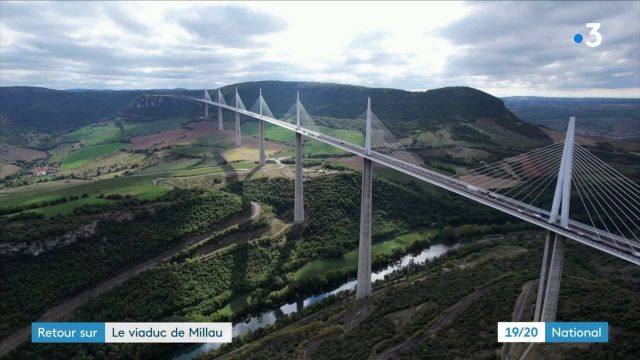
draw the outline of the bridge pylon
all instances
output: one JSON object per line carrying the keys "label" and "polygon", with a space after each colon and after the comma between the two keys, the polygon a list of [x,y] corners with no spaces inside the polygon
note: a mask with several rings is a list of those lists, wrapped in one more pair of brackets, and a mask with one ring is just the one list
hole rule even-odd
{"label": "bridge pylon", "polygon": [[[241,145],[241,129],[240,116],[239,112],[235,111],[235,145],[238,147],[242,146]],[[240,108],[239,104],[240,100],[238,93],[237,87],[236,86],[235,93],[235,106],[236,108]]]}
{"label": "bridge pylon", "polygon": [[[218,129],[219,131],[223,131],[224,129],[222,113],[222,108],[220,107],[218,107]],[[219,88],[217,92],[218,96],[218,103],[221,104],[222,102],[222,96],[221,91]]]}
{"label": "bridge pylon", "polygon": [[[303,182],[303,166],[302,162],[303,148],[303,143],[302,134],[296,131],[295,136],[295,187],[294,210],[294,225],[300,225],[304,223],[304,205]],[[296,99],[296,121],[297,125],[296,129],[299,130],[301,122],[300,111],[301,106],[298,91]]]}
{"label": "bridge pylon", "polygon": [[[208,105],[209,104],[205,103],[204,110],[205,110],[204,117],[205,120],[210,118],[209,117]],[[204,100],[211,101],[211,99],[207,90],[206,86],[205,85],[204,92]]]}
{"label": "bridge pylon", "polygon": [[[534,317],[534,321],[555,321],[558,300],[566,245],[566,238],[557,234],[548,231],[546,237]],[[569,220],[569,211],[575,132],[575,117],[570,117],[561,161],[559,170],[549,222],[555,224],[559,220],[561,226],[568,228]]]}
{"label": "bridge pylon", "polygon": [[[264,120],[260,119],[258,124],[259,126],[259,161],[260,165],[265,165],[266,163],[265,141],[264,136]],[[263,103],[262,92],[260,88],[259,93],[259,115],[263,115]]]}
{"label": "bridge pylon", "polygon": [[[371,294],[371,284],[372,232],[372,183],[373,171],[372,160],[363,157],[363,165],[361,204],[360,231],[359,237],[357,282],[356,295],[357,299],[368,298]],[[365,154],[371,154],[371,123],[372,119],[371,106],[371,99],[368,97],[365,136]]]}

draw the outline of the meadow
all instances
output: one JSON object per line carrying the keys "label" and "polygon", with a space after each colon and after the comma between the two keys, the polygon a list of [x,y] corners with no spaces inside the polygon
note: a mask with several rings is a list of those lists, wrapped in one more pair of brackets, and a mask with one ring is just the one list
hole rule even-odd
{"label": "meadow", "polygon": [[[117,194],[134,196],[143,199],[148,199],[153,198],[167,191],[167,189],[157,186],[152,181],[157,178],[170,175],[167,173],[156,175],[148,175],[121,177],[100,180],[66,183],[66,181],[60,181],[55,184],[58,186],[51,186],[33,187],[28,191],[24,191],[0,194],[1,207],[7,207],[27,205],[58,199],[63,197],[87,195],[93,197],[101,195]],[[69,206],[75,202],[70,202]]]}
{"label": "meadow", "polygon": [[113,121],[86,126],[79,129],[64,136],[67,141],[74,142],[80,142],[85,146],[97,145],[98,144],[113,141],[120,132],[122,130],[117,127]]}
{"label": "meadow", "polygon": [[[357,267],[358,250],[356,249],[344,253],[340,258],[322,258],[311,261],[294,273],[294,279],[300,280],[318,277],[325,275],[330,272],[339,271],[353,270]],[[422,230],[416,230],[398,236],[391,239],[373,244],[372,249],[372,259],[378,256],[388,255],[399,249],[404,249],[408,248],[414,243],[419,240],[426,240],[431,238],[433,232]]]}
{"label": "meadow", "polygon": [[69,170],[77,168],[96,160],[99,158],[111,155],[120,150],[125,148],[127,144],[121,143],[106,143],[108,144],[103,144],[87,146],[69,153],[65,156],[62,162],[62,169]]}

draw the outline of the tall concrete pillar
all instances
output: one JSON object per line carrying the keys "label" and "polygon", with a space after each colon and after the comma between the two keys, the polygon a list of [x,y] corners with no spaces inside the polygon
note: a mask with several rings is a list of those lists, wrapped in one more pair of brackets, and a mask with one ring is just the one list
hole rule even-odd
{"label": "tall concrete pillar", "polygon": [[[363,157],[362,193],[361,196],[361,209],[358,263],[356,297],[359,299],[365,298],[371,295],[371,261],[372,255],[371,251],[372,241],[372,178],[373,174],[372,161]],[[365,154],[371,154],[371,101],[369,97],[367,107],[367,113],[365,135]]]}
{"label": "tall concrete pillar", "polygon": [[[209,119],[209,116],[208,105],[206,102],[204,108],[205,109],[204,120]],[[206,88],[205,86],[204,93],[204,99],[207,100],[211,101],[210,97]]]}
{"label": "tall concrete pillar", "polygon": [[[566,238],[549,232],[546,238],[534,317],[534,321],[555,321],[563,267],[566,244]],[[566,136],[552,207],[550,214],[549,223],[557,224],[559,220],[561,226],[568,227],[572,168],[575,131],[575,117],[570,117],[569,124]]]}
{"label": "tall concrete pillar", "polygon": [[555,241],[555,234],[549,231],[547,231],[544,248],[543,258],[542,262],[540,278],[539,280],[537,297],[535,310],[534,315],[534,321],[538,322],[540,320],[544,298],[548,280],[548,274],[550,266],[552,256],[553,248]]}
{"label": "tall concrete pillar", "polygon": [[[296,155],[295,164],[295,188],[294,211],[294,224],[299,225],[304,223],[304,205],[303,182],[303,168],[302,159],[303,151],[302,134],[296,132],[295,143]],[[301,121],[300,116],[300,106],[299,93],[298,91],[296,101],[296,119],[297,127],[299,130]]]}
{"label": "tall concrete pillar", "polygon": [[[219,131],[223,131],[224,130],[222,114],[222,108],[220,107],[218,107],[218,129]],[[222,102],[222,97],[220,89],[218,89],[218,103],[221,104]]]}
{"label": "tall concrete pillar", "polygon": [[372,253],[371,254],[372,239],[372,161],[365,158],[363,160],[364,164],[362,182],[361,209],[359,247],[356,298],[361,299],[371,296],[371,263]]}
{"label": "tall concrete pillar", "polygon": [[294,224],[298,225],[304,223],[303,177],[302,154],[303,150],[302,143],[302,134],[296,132],[295,141],[296,156],[295,163],[295,188],[294,211]]}
{"label": "tall concrete pillar", "polygon": [[[238,112],[235,112],[235,139],[236,137],[235,145],[238,147],[242,146],[241,145],[241,129],[240,116]],[[239,97],[238,92],[236,86],[235,97],[235,107],[239,109]]]}
{"label": "tall concrete pillar", "polygon": [[[261,119],[259,119],[259,161],[260,165],[265,165],[266,163],[265,138],[264,140],[264,121]],[[261,89],[260,88],[259,103],[259,114],[263,116],[263,110],[262,103],[263,101]]]}
{"label": "tall concrete pillar", "polygon": [[563,267],[566,243],[566,239],[562,236],[554,234],[555,239],[552,250],[552,255],[550,260],[543,302],[539,321],[546,322],[550,322],[555,321],[562,273],[563,271]]}

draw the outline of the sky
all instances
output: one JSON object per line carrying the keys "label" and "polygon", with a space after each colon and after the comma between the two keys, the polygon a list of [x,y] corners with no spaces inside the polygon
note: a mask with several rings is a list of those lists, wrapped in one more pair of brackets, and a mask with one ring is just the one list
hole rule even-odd
{"label": "sky", "polygon": [[[640,1],[614,2],[359,2],[303,3],[281,2],[1,2],[0,6],[0,86],[22,85],[55,88],[131,89],[170,88],[212,89],[237,82],[267,80],[333,82],[366,86],[421,90],[450,86],[471,86],[498,96],[640,97]],[[599,22],[602,44],[592,49],[583,42],[595,40],[585,24]],[[573,36],[579,32],[585,41],[576,44]]]}

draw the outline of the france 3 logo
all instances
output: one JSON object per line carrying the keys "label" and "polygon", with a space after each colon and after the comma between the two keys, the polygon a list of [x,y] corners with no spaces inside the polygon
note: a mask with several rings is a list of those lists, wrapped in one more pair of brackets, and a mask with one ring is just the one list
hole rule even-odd
{"label": "france 3 logo", "polygon": [[[599,23],[586,23],[587,28],[592,29],[589,33],[589,37],[587,41],[585,41],[585,45],[594,48],[598,46],[602,43],[603,37],[602,39],[602,34],[598,31],[602,25]],[[584,39],[583,35],[579,33],[576,33],[573,38],[575,43],[580,44]]]}

